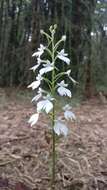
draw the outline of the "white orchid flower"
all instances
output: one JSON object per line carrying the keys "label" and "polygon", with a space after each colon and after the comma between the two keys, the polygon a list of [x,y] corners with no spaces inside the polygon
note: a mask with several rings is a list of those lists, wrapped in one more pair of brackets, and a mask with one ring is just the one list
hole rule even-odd
{"label": "white orchid flower", "polygon": [[39,73],[38,76],[36,78],[37,80],[32,82],[29,86],[28,84],[28,88],[32,88],[32,90],[33,90],[39,87],[41,83],[42,78],[43,79],[41,75]]}
{"label": "white orchid flower", "polygon": [[66,120],[76,120],[76,117],[74,113],[68,110],[67,109],[64,113],[64,116]]}
{"label": "white orchid flower", "polygon": [[64,123],[60,121],[56,121],[54,127],[54,131],[58,136],[62,134],[62,135],[67,136],[68,132],[68,129]]}
{"label": "white orchid flower", "polygon": [[34,57],[35,56],[40,58],[41,56],[44,52],[44,51],[46,48],[44,45],[40,44],[40,47],[39,47],[37,52],[33,53],[32,57]]}
{"label": "white orchid flower", "polygon": [[37,122],[39,118],[39,113],[35,113],[37,114],[33,114],[30,118],[28,122],[31,126],[35,125]]}
{"label": "white orchid flower", "polygon": [[33,97],[32,102],[34,101],[38,101],[42,96],[43,92],[45,94],[47,94],[47,91],[46,91],[41,88],[39,88],[36,96]]}
{"label": "white orchid flower", "polygon": [[33,67],[30,68],[31,71],[32,69],[35,73],[35,71],[40,65],[42,61],[38,56],[37,61],[38,64],[33,66]]}
{"label": "white orchid flower", "polygon": [[43,100],[37,103],[37,112],[45,111],[47,114],[51,111],[53,107],[53,103],[50,101],[54,99],[49,96],[51,95],[47,95],[47,96],[43,98],[46,100]]}
{"label": "white orchid flower", "polygon": [[63,108],[63,109],[65,112],[64,111],[64,116],[66,120],[76,120],[76,118],[75,114],[71,111],[70,111],[72,107],[68,104],[66,104]]}
{"label": "white orchid flower", "polygon": [[71,96],[71,91],[70,90],[66,88],[64,88],[68,86],[68,84],[65,84],[64,80],[62,81],[59,83],[58,82],[58,86],[59,86],[57,90],[59,94],[59,95],[63,96],[67,96],[71,98],[72,94]]}
{"label": "white orchid flower", "polygon": [[28,84],[28,88],[32,88],[32,90],[33,90],[39,87],[40,85],[40,81],[33,81],[29,86]]}
{"label": "white orchid flower", "polygon": [[43,64],[44,68],[43,68],[39,71],[41,76],[42,75],[44,75],[42,74],[52,71],[54,68],[53,64],[51,63],[50,62],[48,59],[47,64]]}
{"label": "white orchid flower", "polygon": [[60,52],[59,51],[57,57],[69,65],[70,64],[70,60],[67,56],[69,55],[65,53],[63,48]]}

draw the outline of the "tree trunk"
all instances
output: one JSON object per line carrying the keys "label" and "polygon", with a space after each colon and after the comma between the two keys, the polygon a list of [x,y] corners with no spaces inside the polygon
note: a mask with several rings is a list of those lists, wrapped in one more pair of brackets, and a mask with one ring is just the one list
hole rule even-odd
{"label": "tree trunk", "polygon": [[33,53],[38,46],[40,41],[40,14],[39,16],[40,12],[40,0],[32,0],[32,51]]}
{"label": "tree trunk", "polygon": [[71,40],[71,49],[72,53],[71,54],[72,62],[71,66],[72,66],[71,70],[73,70],[73,71],[72,75],[74,79],[78,81],[79,71],[80,62],[82,61],[82,51],[81,47],[82,39],[81,34],[82,36],[82,28],[84,16],[83,15],[83,11],[82,13],[84,6],[83,8],[83,4],[81,0],[72,0],[72,23]]}
{"label": "tree trunk", "polygon": [[95,4],[95,0],[88,0],[86,18],[86,29],[87,33],[86,31],[87,43],[87,60],[85,70],[85,88],[84,90],[85,98],[89,98],[87,99],[91,98],[92,94],[92,84],[91,69],[91,63],[92,47],[91,39],[92,25],[92,17],[94,12]]}

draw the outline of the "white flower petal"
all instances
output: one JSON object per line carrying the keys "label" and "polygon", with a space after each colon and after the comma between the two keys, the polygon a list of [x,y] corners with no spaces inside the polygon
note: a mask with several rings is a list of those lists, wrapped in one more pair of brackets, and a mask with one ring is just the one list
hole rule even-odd
{"label": "white flower petal", "polygon": [[68,89],[64,87],[59,87],[57,90],[59,94],[59,95],[63,96],[67,96],[71,98],[72,94],[71,96],[71,91]]}
{"label": "white flower petal", "polygon": [[64,113],[64,115],[65,119],[70,120],[76,120],[76,117],[74,113],[68,110],[67,109]]}
{"label": "white flower petal", "polygon": [[67,136],[68,132],[68,127],[67,129],[66,125],[59,121],[56,121],[54,128],[54,131],[58,136],[62,134],[65,136]]}
{"label": "white flower petal", "polygon": [[32,82],[29,86],[28,84],[28,88],[32,88],[32,90],[33,90],[39,87],[40,85],[40,81],[36,81]]}
{"label": "white flower petal", "polygon": [[52,101],[51,103],[49,100],[43,100],[37,103],[37,111],[40,112],[43,110],[44,111],[48,114],[52,109],[53,107]]}
{"label": "white flower petal", "polygon": [[37,122],[39,117],[39,113],[35,113],[37,114],[33,114],[30,118],[28,122],[29,124],[30,122],[31,126],[35,125]]}

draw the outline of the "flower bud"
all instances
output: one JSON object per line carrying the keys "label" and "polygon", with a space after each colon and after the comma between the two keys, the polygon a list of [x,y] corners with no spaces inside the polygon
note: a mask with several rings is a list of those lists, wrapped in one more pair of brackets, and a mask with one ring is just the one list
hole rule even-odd
{"label": "flower bud", "polygon": [[62,37],[62,41],[66,41],[66,35],[63,35]]}
{"label": "flower bud", "polygon": [[42,30],[40,30],[40,33],[43,34],[45,32]]}

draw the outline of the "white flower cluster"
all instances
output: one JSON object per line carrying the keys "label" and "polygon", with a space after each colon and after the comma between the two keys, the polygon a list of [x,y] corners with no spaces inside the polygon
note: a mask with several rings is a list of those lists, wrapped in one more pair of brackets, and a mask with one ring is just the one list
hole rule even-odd
{"label": "white flower cluster", "polygon": [[[55,84],[56,81],[49,81],[45,74],[49,72],[50,72],[56,76],[54,76],[54,80],[58,79],[59,82],[59,80],[63,75],[67,75],[75,84],[76,82],[70,75],[71,70],[65,71],[67,72],[62,72],[55,75],[55,71],[59,69],[57,68],[56,64],[56,60],[58,59],[64,62],[65,64],[70,65],[70,59],[67,57],[68,55],[63,49],[59,51],[56,50],[56,55],[53,60],[52,50],[48,49],[48,47],[43,46],[45,45],[40,44],[40,48],[37,49],[39,50],[32,55],[33,57],[36,56],[37,62],[37,64],[30,68],[32,69],[29,69],[34,71],[35,72],[38,68],[38,74],[35,81],[32,82],[28,87],[28,88],[32,88],[32,90],[38,89],[36,96],[32,99],[32,101],[36,101],[37,105],[37,113],[33,114],[29,120],[28,122],[32,125],[30,126],[32,126],[36,124],[39,118],[39,114],[42,112],[44,112],[47,114],[51,113],[53,109],[54,105],[55,98],[52,93],[53,83]],[[68,88],[68,84],[66,84],[64,80],[62,80],[54,86],[54,89],[57,90],[58,94],[61,96],[66,96],[70,98],[71,98],[72,95],[70,90]],[[68,129],[63,121],[60,119],[56,120],[55,119],[54,131],[57,135],[61,135],[62,134],[66,136],[68,133]],[[63,108],[64,112],[64,116],[66,120],[75,120],[76,118],[74,114],[70,111],[71,107],[67,105]],[[50,93],[49,93],[41,88],[41,83],[44,79],[49,85],[50,89]],[[51,60],[44,60],[40,57],[42,56],[44,52],[50,52],[51,58]],[[64,35],[59,42],[65,41],[66,40],[66,36]],[[52,40],[51,36],[45,33],[48,37],[48,39]],[[52,31],[51,34],[53,35],[56,33]],[[40,70],[39,68],[40,66]]]}

